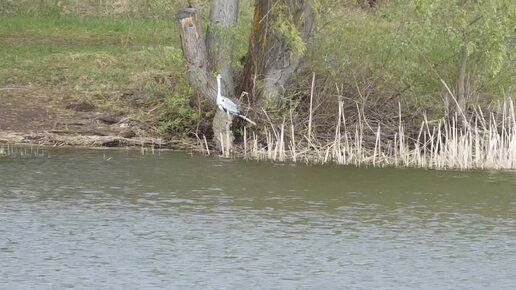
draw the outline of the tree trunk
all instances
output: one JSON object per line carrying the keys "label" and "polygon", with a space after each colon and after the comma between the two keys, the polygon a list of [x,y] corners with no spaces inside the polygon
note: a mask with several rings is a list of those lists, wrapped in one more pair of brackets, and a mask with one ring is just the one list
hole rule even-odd
{"label": "tree trunk", "polygon": [[[207,40],[209,63],[210,70],[216,73],[220,73],[222,77],[221,94],[226,97],[233,98],[235,89],[231,61],[233,38],[233,33],[230,29],[237,25],[239,6],[239,0],[213,0],[211,5],[210,16],[211,25],[208,29]],[[233,146],[234,136],[231,129],[232,117],[218,109],[213,120],[213,126],[212,126],[217,147],[224,155],[228,155]]]}
{"label": "tree trunk", "polygon": [[[244,68],[241,90],[250,93],[252,101],[257,101],[259,96],[272,99],[278,102],[285,86],[291,75],[299,66],[305,45],[309,38],[314,21],[313,4],[314,0],[255,0],[255,11],[249,45],[248,59]],[[192,8],[183,9],[176,16],[181,27],[180,31],[185,62],[188,67],[188,78],[190,85],[204,97],[216,105],[217,88],[215,78],[216,73],[222,74],[222,95],[230,98],[235,96],[235,88],[231,66],[231,59],[233,38],[231,28],[236,25],[238,13],[238,0],[212,0],[210,17],[211,23],[206,38],[203,37],[201,24],[196,10]],[[225,155],[232,146],[233,135],[230,129],[232,118],[218,109],[213,122],[214,139],[220,150],[224,142]],[[255,80],[260,80],[260,86],[256,86]],[[283,30],[278,28],[279,24],[284,24]],[[292,36],[291,31],[296,31],[297,35]],[[255,89],[261,87],[260,91]]]}
{"label": "tree trunk", "polygon": [[[294,25],[299,34],[299,38],[305,45],[308,40],[312,29],[314,18],[313,7],[313,0],[288,0],[282,5],[275,5],[281,0],[255,0],[255,11],[253,19],[248,54],[248,58],[244,68],[242,84],[242,90],[250,93],[252,99],[255,103],[261,96],[261,100],[269,99],[279,102],[282,93],[287,82],[293,73],[299,66],[302,56],[301,51],[295,51],[292,45],[292,39],[287,39],[275,31],[275,26],[278,20],[283,21],[291,20],[290,25]],[[256,80],[263,81],[261,91],[257,90]],[[283,12],[278,9],[287,9],[287,16],[280,14]]]}
{"label": "tree trunk", "polygon": [[215,105],[216,101],[217,92],[215,79],[208,73],[208,62],[207,51],[204,38],[201,29],[202,27],[196,9],[192,8],[185,8],[179,12],[176,16],[180,26],[180,31],[182,47],[185,63],[187,63],[187,75],[190,85],[202,95],[209,100]]}
{"label": "tree trunk", "polygon": [[462,47],[461,54],[461,58],[457,83],[457,100],[459,108],[457,108],[458,113],[459,111],[459,117],[463,113],[465,114],[466,107],[467,105],[465,87],[466,72],[468,53],[467,48],[465,45]]}
{"label": "tree trunk", "polygon": [[227,97],[234,97],[234,93],[235,87],[233,77],[233,72],[231,66],[232,46],[234,38],[231,29],[236,26],[238,20],[239,0],[213,0],[210,15],[211,26],[208,28],[207,39],[208,53],[210,65],[210,70],[221,74],[223,81],[223,89],[222,94]]}
{"label": "tree trunk", "polygon": [[[233,74],[231,68],[230,57],[232,52],[231,47],[232,42],[227,40],[229,28],[236,25],[238,13],[238,0],[214,0],[212,3],[212,9],[210,18],[212,22],[206,39],[203,37],[201,29],[202,27],[196,9],[192,8],[186,8],[182,10],[177,14],[177,18],[181,27],[180,31],[184,58],[188,66],[188,78],[190,85],[206,98],[216,105],[217,90],[215,79],[216,74],[220,73],[223,79],[221,89],[222,96],[230,97],[234,95]],[[231,129],[232,118],[227,114],[217,109],[212,126],[216,145],[219,150],[224,150],[223,154],[227,155],[231,150],[234,138]]]}

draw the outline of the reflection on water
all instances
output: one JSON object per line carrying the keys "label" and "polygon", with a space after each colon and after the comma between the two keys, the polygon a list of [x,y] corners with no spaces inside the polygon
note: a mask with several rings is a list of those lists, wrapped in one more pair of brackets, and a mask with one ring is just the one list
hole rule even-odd
{"label": "reflection on water", "polygon": [[351,288],[370,289],[385,288],[472,289],[477,288],[514,289],[516,268],[516,173],[456,172],[330,167],[313,167],[225,160],[174,153],[147,156],[121,151],[52,151],[49,156],[37,158],[0,158],[0,288],[5,289],[162,289],[185,288],[234,289]]}

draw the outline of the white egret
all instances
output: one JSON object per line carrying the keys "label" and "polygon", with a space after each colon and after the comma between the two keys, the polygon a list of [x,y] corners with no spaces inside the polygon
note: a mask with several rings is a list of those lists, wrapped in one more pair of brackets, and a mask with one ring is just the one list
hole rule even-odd
{"label": "white egret", "polygon": [[221,95],[221,78],[222,78],[220,74],[218,74],[217,77],[217,83],[218,87],[217,94],[217,104],[218,108],[229,115],[230,114],[235,115],[241,118],[254,125],[256,125],[257,124],[245,116],[241,114],[239,109],[237,105],[230,99]]}

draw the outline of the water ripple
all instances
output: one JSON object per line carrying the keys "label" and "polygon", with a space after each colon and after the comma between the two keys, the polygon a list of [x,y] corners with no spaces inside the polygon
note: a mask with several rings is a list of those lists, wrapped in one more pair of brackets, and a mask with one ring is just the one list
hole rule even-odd
{"label": "water ripple", "polygon": [[325,167],[279,166],[230,160],[206,159],[175,153],[144,157],[123,152],[110,152],[110,163],[103,162],[102,152],[80,151],[58,151],[43,159],[25,159],[0,165],[0,286],[5,289],[139,289],[188,288],[225,289],[256,288],[260,289],[421,288],[512,289],[516,284],[512,274],[516,271],[516,198],[514,190],[515,175],[503,173],[476,173],[359,169]]}

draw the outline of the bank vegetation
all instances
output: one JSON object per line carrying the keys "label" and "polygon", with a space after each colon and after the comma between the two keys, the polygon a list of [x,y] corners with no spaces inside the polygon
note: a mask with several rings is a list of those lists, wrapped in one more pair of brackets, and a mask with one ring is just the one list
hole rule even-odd
{"label": "bank vegetation", "polygon": [[[360,166],[400,166],[429,168],[488,169],[516,169],[516,133],[514,103],[516,92],[516,7],[512,0],[471,1],[377,0],[298,1],[310,4],[313,20],[309,35],[304,35],[303,28],[307,21],[287,7],[296,1],[238,1],[237,16],[230,25],[217,29],[213,24],[213,1],[164,1],[106,0],[18,1],[0,0],[0,42],[0,84],[2,88],[30,87],[54,92],[58,100],[70,95],[94,104],[103,110],[114,111],[148,126],[140,133],[165,139],[169,136],[192,138],[205,153],[265,160],[349,164]],[[211,88],[203,91],[186,76],[189,70],[180,38],[181,28],[175,18],[177,13],[188,6],[195,7],[203,37],[218,36],[211,39],[221,49],[212,51],[207,55],[208,69],[205,75]],[[238,103],[244,113],[257,122],[257,127],[232,119],[230,129],[214,133],[212,121],[218,111],[208,95],[214,93],[216,72],[224,71],[226,95]],[[256,61],[258,57],[270,56],[277,45],[290,53],[275,57],[276,62],[296,63],[285,82],[276,87],[267,85],[267,65]],[[256,25],[256,7],[265,2],[276,9],[258,19],[273,15],[268,31],[278,44],[265,51],[253,51],[252,43],[261,28]]]}

